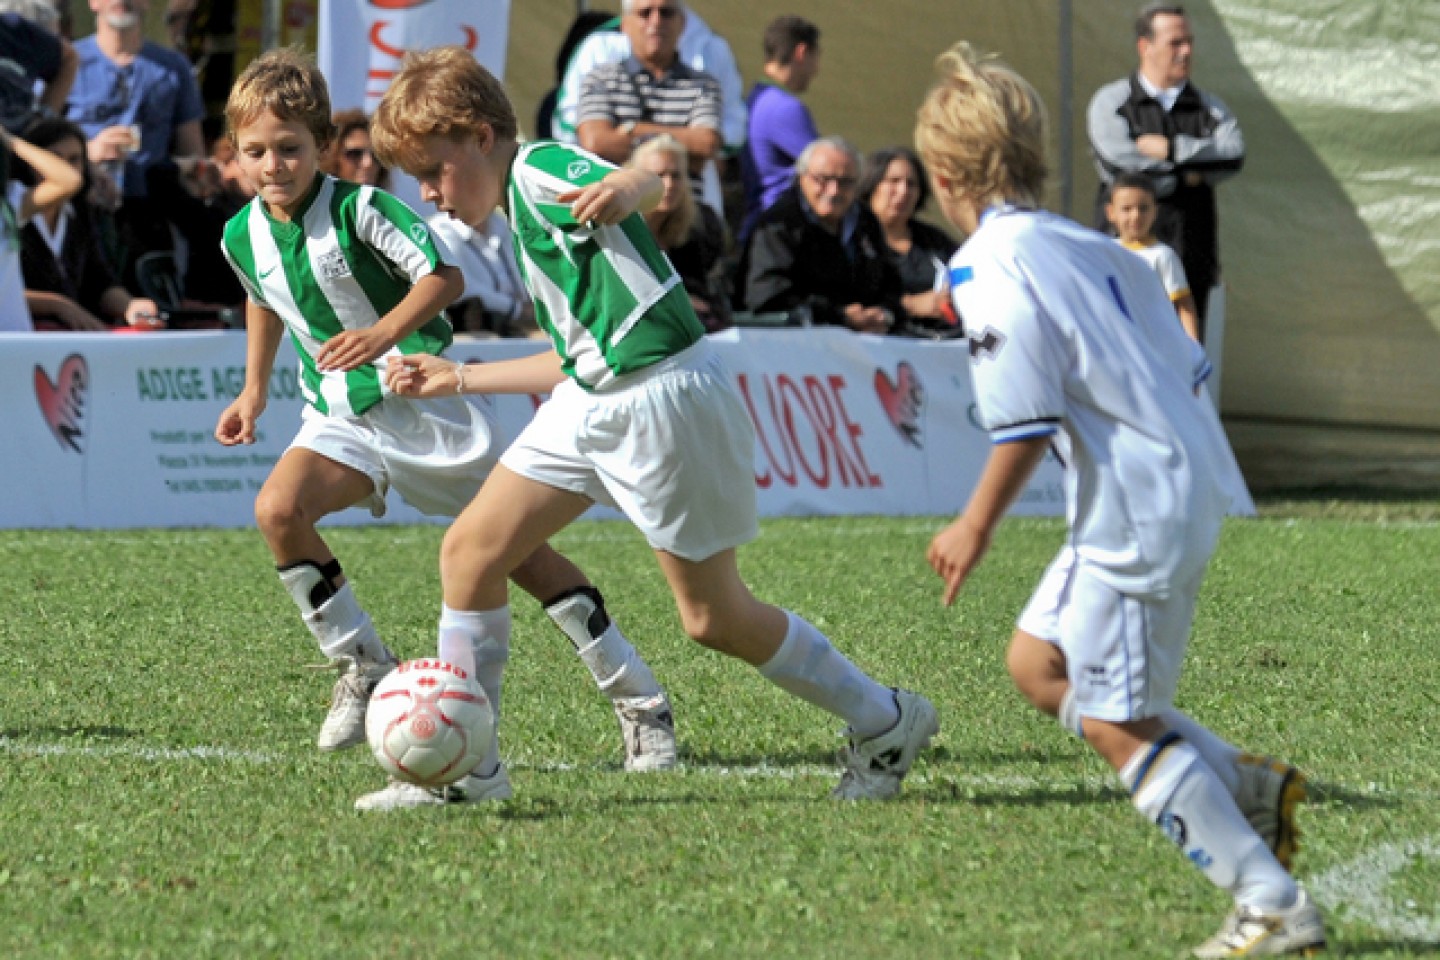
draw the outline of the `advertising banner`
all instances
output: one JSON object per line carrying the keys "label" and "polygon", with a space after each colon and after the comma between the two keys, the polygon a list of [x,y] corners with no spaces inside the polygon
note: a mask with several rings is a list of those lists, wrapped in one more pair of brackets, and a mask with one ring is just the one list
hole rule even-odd
{"label": "advertising banner", "polygon": [[[0,425],[0,528],[244,527],[253,524],[252,500],[298,427],[302,404],[293,352],[283,344],[255,445],[225,448],[212,438],[215,422],[244,384],[245,338],[232,332],[206,331],[137,336],[40,334],[7,336],[0,345],[0,393],[9,414]],[[755,473],[763,515],[946,514],[961,508],[989,450],[988,438],[975,424],[964,343],[936,343],[863,336],[840,330],[731,330],[711,338],[725,358],[756,427]],[[1020,499],[1016,512],[1057,515],[1064,509],[1058,464],[1047,460]],[[521,430],[543,397],[472,397],[493,410],[507,438]],[[451,356],[492,361],[543,349],[536,341],[457,341]],[[427,519],[392,495],[384,522],[419,522]],[[365,510],[349,510],[334,519],[341,523],[375,523]]]}
{"label": "advertising banner", "polygon": [[497,77],[504,77],[510,0],[321,0],[317,60],[329,83],[332,105],[337,109],[360,107],[372,114],[407,51],[461,44]]}

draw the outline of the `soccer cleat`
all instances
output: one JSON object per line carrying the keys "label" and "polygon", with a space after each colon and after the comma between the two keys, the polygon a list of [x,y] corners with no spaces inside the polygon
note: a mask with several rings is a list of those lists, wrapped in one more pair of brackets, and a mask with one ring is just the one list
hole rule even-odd
{"label": "soccer cleat", "polygon": [[1322,916],[1305,891],[1301,888],[1295,905],[1278,913],[1267,914],[1250,907],[1238,906],[1228,917],[1218,933],[1194,950],[1194,956],[1203,960],[1214,960],[1218,958],[1289,955],[1314,956],[1324,949],[1326,941]]}
{"label": "soccer cleat", "polygon": [[670,703],[664,692],[652,696],[617,699],[612,703],[621,728],[625,751],[624,770],[632,772],[651,772],[669,770],[676,766],[677,756],[674,720]]}
{"label": "soccer cleat", "polygon": [[1235,768],[1239,777],[1236,803],[1256,833],[1261,837],[1284,868],[1289,871],[1299,847],[1295,816],[1297,807],[1306,797],[1305,777],[1299,770],[1284,762],[1272,758],[1245,754],[1236,759]]}
{"label": "soccer cleat", "polygon": [[928,744],[939,728],[936,712],[932,704],[921,695],[905,690],[895,690],[895,697],[900,713],[898,722],[885,733],[857,742],[852,737],[850,745],[841,751],[840,759],[844,768],[840,783],[831,794],[834,798],[846,800],[885,800],[894,796],[900,791],[900,784],[920,750]]}
{"label": "soccer cleat", "polygon": [[489,777],[481,777],[473,773],[444,788],[427,788],[392,778],[385,788],[362,796],[355,801],[354,808],[359,811],[386,811],[453,804],[472,804],[511,799],[513,792],[506,768],[502,762]]}
{"label": "soccer cleat", "polygon": [[342,673],[333,687],[331,705],[317,738],[317,745],[321,751],[335,751],[350,748],[365,741],[365,717],[371,695],[378,683],[398,665],[393,658],[379,662],[367,662],[349,657],[339,657],[331,665]]}

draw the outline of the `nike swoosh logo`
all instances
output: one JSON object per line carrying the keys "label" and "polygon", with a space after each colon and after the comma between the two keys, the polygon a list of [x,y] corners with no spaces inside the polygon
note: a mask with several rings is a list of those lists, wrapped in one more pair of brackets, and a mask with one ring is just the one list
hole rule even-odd
{"label": "nike swoosh logo", "polygon": [[277,266],[273,266],[267,270],[261,271],[259,274],[259,278],[263,280],[276,270],[278,265]]}

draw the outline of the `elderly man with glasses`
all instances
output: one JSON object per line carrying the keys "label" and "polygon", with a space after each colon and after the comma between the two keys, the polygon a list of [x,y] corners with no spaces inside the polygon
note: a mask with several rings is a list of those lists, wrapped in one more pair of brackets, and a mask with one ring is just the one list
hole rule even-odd
{"label": "elderly man with glasses", "polygon": [[742,258],[740,277],[745,281],[740,299],[744,309],[757,313],[788,311],[795,322],[845,326],[860,332],[888,333],[905,324],[900,275],[886,256],[882,229],[872,213],[856,200],[861,161],[854,147],[840,137],[824,137],[811,142],[797,158],[795,182],[761,215]]}

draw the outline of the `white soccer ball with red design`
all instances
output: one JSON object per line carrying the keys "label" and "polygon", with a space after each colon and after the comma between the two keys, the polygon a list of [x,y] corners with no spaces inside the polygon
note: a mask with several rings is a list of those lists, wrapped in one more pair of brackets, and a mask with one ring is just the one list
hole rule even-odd
{"label": "white soccer ball with red design", "polygon": [[366,713],[366,732],[369,745],[379,764],[393,777],[425,787],[440,787],[453,783],[472,771],[486,754],[494,734],[494,710],[477,680],[462,668],[438,659],[422,659],[403,662],[374,688]]}

